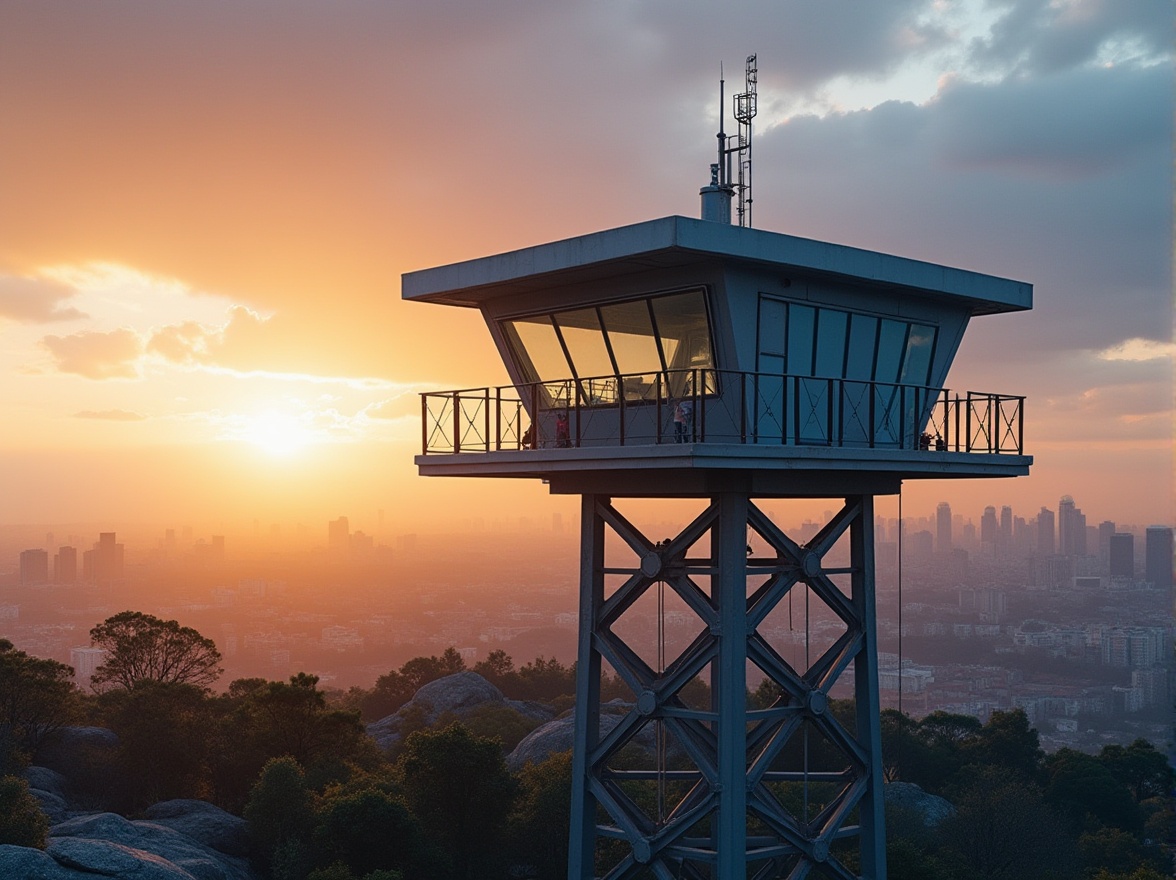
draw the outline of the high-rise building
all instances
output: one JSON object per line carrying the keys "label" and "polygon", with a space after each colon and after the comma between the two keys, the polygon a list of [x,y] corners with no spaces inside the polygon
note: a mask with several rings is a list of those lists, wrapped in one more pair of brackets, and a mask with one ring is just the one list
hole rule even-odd
{"label": "high-rise building", "polygon": [[21,552],[19,558],[20,584],[25,585],[33,585],[49,583],[48,554],[45,549],[29,549]]}
{"label": "high-rise building", "polygon": [[328,523],[328,547],[334,553],[345,554],[349,551],[351,538],[348,517],[342,516],[337,519]]}
{"label": "high-rise building", "polygon": [[76,583],[78,574],[77,563],[77,549],[71,546],[61,546],[54,557],[54,582],[58,584],[71,584]]}
{"label": "high-rise building", "polygon": [[1000,515],[998,543],[1006,550],[1012,546],[1013,530],[1013,517],[1012,508],[1006,505],[1001,507]]}
{"label": "high-rise building", "polygon": [[1145,579],[1160,589],[1171,588],[1173,584],[1173,528],[1162,526],[1149,526],[1145,534]]}
{"label": "high-rise building", "polygon": [[981,520],[981,544],[993,546],[997,543],[998,523],[995,506],[989,506],[984,509]]}
{"label": "high-rise building", "polygon": [[105,649],[85,646],[71,649],[70,654],[70,663],[74,671],[74,679],[78,686],[84,688],[89,686],[94,672],[104,661],[106,654]]}
{"label": "high-rise building", "polygon": [[1086,528],[1085,517],[1076,506],[1072,497],[1067,495],[1060,499],[1058,513],[1058,535],[1059,551],[1062,555],[1073,556],[1086,556]]}
{"label": "high-rise building", "polygon": [[1042,556],[1054,555],[1056,551],[1055,536],[1055,516],[1052,510],[1042,507],[1037,518],[1037,555]]}
{"label": "high-rise building", "polygon": [[1109,573],[1112,578],[1134,579],[1134,536],[1129,533],[1115,533],[1110,537],[1108,552]]}
{"label": "high-rise building", "polygon": [[124,572],[124,545],[116,543],[116,533],[99,533],[99,541],[93,545],[92,549],[83,553],[83,580],[96,584],[108,584],[122,579]]}
{"label": "high-rise building", "polygon": [[938,503],[936,514],[936,550],[941,553],[948,552],[952,547],[952,516],[951,507],[947,501]]}
{"label": "high-rise building", "polygon": [[1098,527],[1098,555],[1100,563],[1105,567],[1109,565],[1110,541],[1111,536],[1117,532],[1116,525],[1113,521],[1102,521]]}

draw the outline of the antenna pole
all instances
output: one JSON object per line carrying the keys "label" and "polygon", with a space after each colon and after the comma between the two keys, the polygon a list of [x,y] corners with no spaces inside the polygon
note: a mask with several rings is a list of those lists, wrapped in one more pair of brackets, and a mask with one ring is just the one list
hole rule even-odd
{"label": "antenna pole", "polygon": [[722,61],[720,67],[720,97],[718,143],[718,166],[720,170],[719,185],[724,186],[728,185],[730,176],[729,161],[727,154],[727,141],[724,128],[725,106],[725,84]]}

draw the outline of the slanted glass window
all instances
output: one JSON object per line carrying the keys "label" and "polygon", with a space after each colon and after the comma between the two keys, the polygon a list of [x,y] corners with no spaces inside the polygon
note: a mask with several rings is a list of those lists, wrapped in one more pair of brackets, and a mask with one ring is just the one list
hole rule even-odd
{"label": "slanted glass window", "polygon": [[641,300],[602,306],[599,311],[620,374],[656,372],[663,369],[657,343],[654,334],[647,300]]}
{"label": "slanted glass window", "polygon": [[817,338],[816,355],[814,363],[814,375],[822,377],[842,377],[845,366],[845,354],[848,319],[848,313],[829,309],[817,309]]}
{"label": "slanted glass window", "polygon": [[714,392],[714,358],[704,290],[697,290],[522,317],[503,321],[501,325],[525,379],[530,382],[574,384],[568,380],[578,380],[580,402],[590,405],[615,402],[620,389],[628,401],[650,400],[667,390],[664,380],[667,376],[675,397],[688,392],[691,376],[696,374],[700,392]]}
{"label": "slanted glass window", "polygon": [[554,317],[563,338],[577,377],[581,379],[589,379],[615,375],[615,369],[605,343],[596,308],[557,313]]}
{"label": "slanted glass window", "polygon": [[814,325],[815,309],[808,306],[790,305],[788,312],[787,347],[786,357],[789,374],[808,376],[813,375]]}
{"label": "slanted glass window", "polygon": [[550,316],[537,315],[504,322],[503,327],[529,382],[548,382],[571,377],[570,369]]}
{"label": "slanted glass window", "polygon": [[850,319],[850,330],[845,372],[844,377],[857,380],[868,380],[872,378],[873,366],[878,329],[878,318],[869,315],[853,314]]}
{"label": "slanted glass window", "polygon": [[908,338],[907,349],[900,380],[903,384],[924,385],[928,383],[935,336],[935,328],[926,325],[912,324]]}
{"label": "slanted glass window", "polygon": [[908,326],[903,322],[882,318],[880,330],[874,378],[875,382],[890,383],[897,383],[903,358]]}

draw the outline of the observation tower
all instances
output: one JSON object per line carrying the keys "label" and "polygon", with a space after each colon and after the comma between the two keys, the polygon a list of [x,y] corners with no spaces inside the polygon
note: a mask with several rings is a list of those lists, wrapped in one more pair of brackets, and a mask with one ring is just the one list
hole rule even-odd
{"label": "observation tower", "polygon": [[[949,390],[943,384],[970,318],[1032,308],[1031,284],[750,227],[750,119],[754,112],[754,55],[748,61],[748,91],[736,98],[740,135],[719,135],[718,160],[701,195],[703,220],[673,216],[403,275],[404,299],[479,309],[505,365],[511,384],[422,394],[421,475],[542,479],[553,493],[580,495],[581,503],[579,630],[569,878],[886,877],[874,581],[874,497],[897,494],[905,480],[1010,477],[1027,474],[1032,458],[1023,452],[1023,397]],[[620,512],[634,498],[689,498],[700,513],[674,536],[646,535]],[[797,498],[837,499],[831,519],[806,540],[789,536],[765,511],[765,502]],[[822,634],[789,631],[793,598],[822,606]],[[677,630],[692,636],[678,647],[665,634],[666,607],[673,605]],[[602,669],[610,686],[623,685],[628,700],[602,701]],[[834,710],[829,693],[840,683],[853,708]],[[752,709],[747,694],[763,681],[768,698]],[[652,613],[650,627],[628,619],[644,607]]]}

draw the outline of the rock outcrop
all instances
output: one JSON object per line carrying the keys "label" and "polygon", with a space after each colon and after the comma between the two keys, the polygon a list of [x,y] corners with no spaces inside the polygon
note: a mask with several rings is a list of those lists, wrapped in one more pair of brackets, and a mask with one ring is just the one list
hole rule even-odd
{"label": "rock outcrop", "polygon": [[497,687],[480,675],[471,671],[463,671],[430,682],[418,689],[413,698],[395,713],[367,726],[367,732],[383,750],[393,748],[399,743],[407,720],[411,718],[426,725],[435,724],[442,715],[450,714],[459,719],[487,706],[508,708],[536,722],[546,722],[552,717],[551,711],[535,703],[507,699]]}
{"label": "rock outcrop", "polygon": [[48,816],[50,823],[58,823],[69,817],[70,807],[67,798],[67,781],[63,775],[46,767],[30,766],[22,773],[29,786],[30,792],[39,801],[42,811]]}
{"label": "rock outcrop", "polygon": [[[537,728],[527,735],[506,758],[507,768],[516,773],[527,763],[539,763],[554,753],[571,750],[573,746],[575,719],[575,707],[559,717]],[[607,735],[632,708],[632,704],[619,700],[614,700],[601,706],[600,737]],[[634,740],[636,745],[652,753],[655,747],[653,726],[647,723],[638,733]]]}
{"label": "rock outcrop", "polygon": [[920,819],[924,827],[929,829],[934,828],[955,813],[955,807],[950,802],[939,796],[928,793],[915,783],[892,782],[884,784],[884,800],[887,808],[896,808]]}
{"label": "rock outcrop", "polygon": [[[158,820],[131,821],[112,813],[98,813],[70,819],[52,826],[46,851],[8,845],[0,846],[0,877],[33,880],[95,880],[100,877],[115,880],[256,880],[244,856],[244,822],[212,805],[194,801],[170,801],[151,808],[160,814]],[[189,827],[188,833],[168,826],[165,822]]]}

